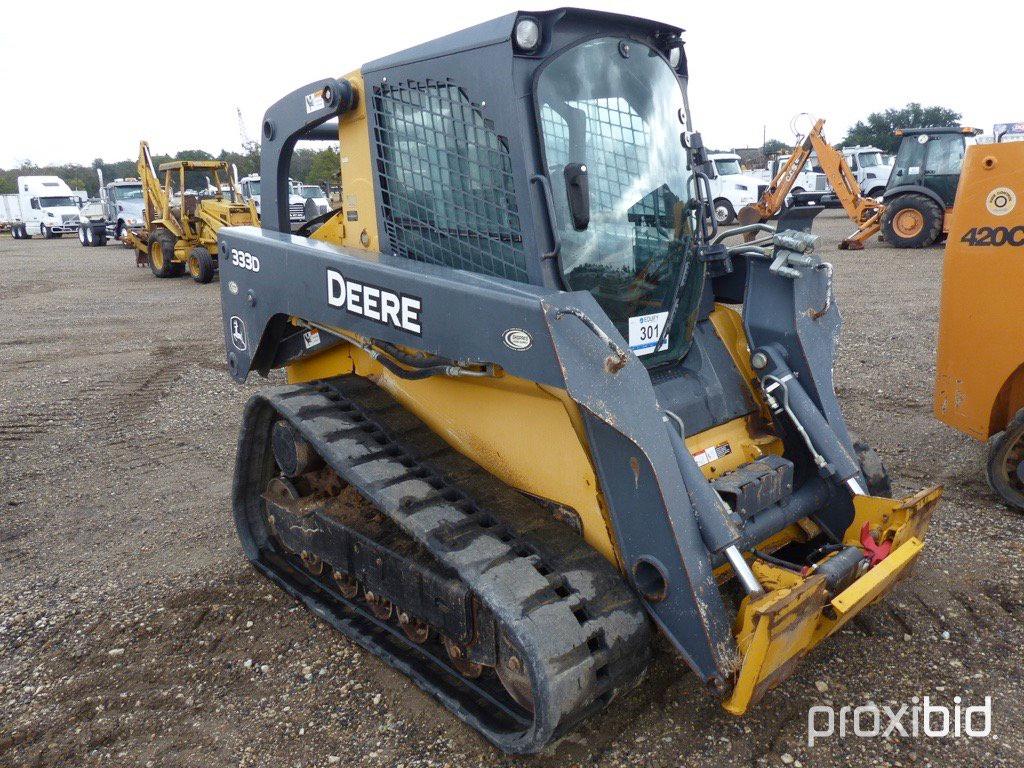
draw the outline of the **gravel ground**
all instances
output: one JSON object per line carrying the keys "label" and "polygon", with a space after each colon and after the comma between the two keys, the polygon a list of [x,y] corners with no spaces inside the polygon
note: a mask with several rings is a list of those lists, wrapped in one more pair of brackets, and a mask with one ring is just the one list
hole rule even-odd
{"label": "gravel ground", "polygon": [[[197,287],[191,280],[157,280],[118,245],[84,251],[73,237],[51,242],[0,240],[0,766],[306,766],[627,765],[666,766],[853,765],[1015,766],[1023,763],[1021,650],[1022,623],[1020,517],[999,504],[982,479],[983,447],[937,423],[930,414],[942,250],[896,252],[874,242],[862,253],[838,252],[835,245],[851,226],[833,211],[818,219],[819,249],[835,262],[837,297],[846,316],[836,380],[851,426],[879,448],[902,493],[940,482],[948,489],[915,576],[812,654],[792,678],[743,719],[732,718],[702,693],[682,663],[663,651],[642,686],[546,754],[525,761],[503,756],[400,676],[332,631],[268,584],[248,566],[235,539],[228,499],[236,435],[243,404],[262,380],[238,388],[228,377],[221,347],[218,284]],[[807,711],[811,705],[903,704],[923,694],[948,705],[957,694],[969,705],[992,696],[991,738],[827,738],[807,747]]]}

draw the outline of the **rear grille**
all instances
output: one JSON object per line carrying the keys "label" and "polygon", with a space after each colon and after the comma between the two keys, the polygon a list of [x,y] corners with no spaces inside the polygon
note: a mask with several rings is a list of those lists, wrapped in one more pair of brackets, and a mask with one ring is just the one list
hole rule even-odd
{"label": "rear grille", "polygon": [[304,218],[304,205],[299,203],[294,203],[289,206],[289,215],[291,219],[300,219]]}

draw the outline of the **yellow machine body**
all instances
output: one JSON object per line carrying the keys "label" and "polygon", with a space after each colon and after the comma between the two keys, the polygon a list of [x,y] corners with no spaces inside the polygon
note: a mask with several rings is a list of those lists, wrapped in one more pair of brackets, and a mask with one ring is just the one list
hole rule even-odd
{"label": "yellow machine body", "polygon": [[[141,141],[139,159],[137,164],[139,176],[142,181],[144,202],[142,231],[138,233],[126,232],[126,242],[137,250],[141,258],[148,255],[150,233],[157,227],[165,228],[175,236],[176,240],[172,261],[188,264],[190,251],[197,246],[203,246],[213,255],[217,251],[217,231],[224,226],[258,225],[259,219],[253,201],[243,202],[235,190],[226,161],[173,161],[161,164],[157,170],[153,168],[148,144]],[[197,171],[209,175],[218,192],[213,198],[201,198],[187,193],[186,174]],[[225,185],[231,189],[226,199],[221,191]]]}
{"label": "yellow machine body", "polygon": [[[341,337],[343,342],[321,352],[296,360],[286,367],[290,384],[355,374],[374,381],[464,455],[511,486],[550,505],[554,515],[578,530],[588,544],[621,570],[625,570],[606,509],[578,407],[566,392],[498,372],[497,377],[404,379],[393,374],[377,362],[367,341],[339,328],[323,328]],[[835,597],[829,597],[822,576],[778,569],[756,560],[751,564],[769,591],[755,599],[748,595],[740,605],[734,629],[739,654],[734,671],[736,684],[723,706],[739,715],[793,670],[798,660],[865,607],[878,599],[906,574],[922,549],[924,536],[942,489],[935,487],[903,500],[861,496],[856,499],[856,518],[844,535],[844,543],[859,545],[866,527],[877,541],[890,543],[892,551],[882,564],[866,572]],[[750,367],[750,352],[739,313],[719,304],[711,314],[712,325],[733,359],[758,409],[752,413],[691,436],[684,442],[709,480],[769,453],[782,454],[782,441],[768,429],[770,413]],[[372,252],[379,250],[370,129],[362,80],[357,72],[345,77],[357,93],[357,107],[339,117],[342,205],[310,238]],[[794,541],[806,542],[822,531],[809,518],[778,531],[759,548],[771,553]],[[727,564],[714,573],[721,582],[733,577]],[[298,317],[291,322],[318,332]]]}
{"label": "yellow machine body", "polygon": [[939,420],[977,439],[984,440],[1004,429],[1014,414],[1024,406],[1024,323],[1021,315],[1024,304],[1024,142],[1011,142],[968,147],[953,212],[949,219],[949,234],[945,251],[941,300],[934,409]]}

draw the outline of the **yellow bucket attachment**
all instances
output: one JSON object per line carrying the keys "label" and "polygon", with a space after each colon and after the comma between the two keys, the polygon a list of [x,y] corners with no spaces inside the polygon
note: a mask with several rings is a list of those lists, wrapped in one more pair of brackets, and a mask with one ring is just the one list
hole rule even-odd
{"label": "yellow bucket attachment", "polygon": [[823,575],[804,575],[754,559],[751,566],[767,593],[755,599],[745,598],[737,616],[734,632],[741,660],[733,691],[722,705],[731,713],[740,715],[769,690],[787,677],[806,653],[893,587],[898,580],[906,576],[921,550],[933,510],[942,493],[942,487],[935,487],[901,500],[864,496],[854,497],[855,517],[844,535],[844,544],[860,547],[865,529],[880,547],[889,546],[888,554],[838,594],[829,595]]}

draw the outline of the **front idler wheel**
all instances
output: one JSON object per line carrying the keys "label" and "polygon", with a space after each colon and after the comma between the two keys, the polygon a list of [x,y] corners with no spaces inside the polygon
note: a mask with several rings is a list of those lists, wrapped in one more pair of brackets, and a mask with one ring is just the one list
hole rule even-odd
{"label": "front idler wheel", "polygon": [[496,669],[497,676],[505,689],[514,700],[522,707],[531,713],[534,709],[534,697],[529,673],[521,656],[516,651],[504,634],[499,641],[499,650]]}

